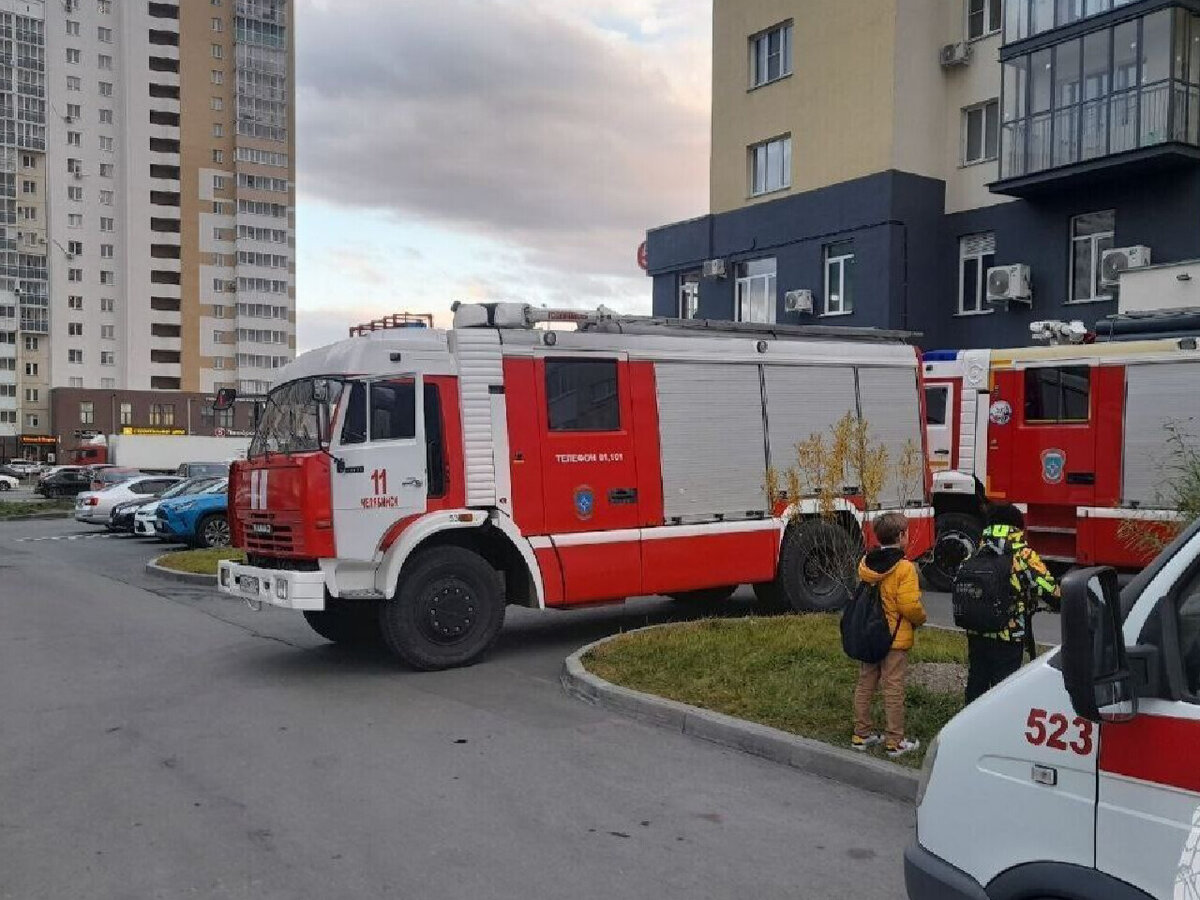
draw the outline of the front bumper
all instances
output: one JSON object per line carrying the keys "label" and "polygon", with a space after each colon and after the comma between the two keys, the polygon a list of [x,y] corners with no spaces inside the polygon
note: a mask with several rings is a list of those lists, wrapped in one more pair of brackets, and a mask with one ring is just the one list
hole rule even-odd
{"label": "front bumper", "polygon": [[904,852],[905,883],[909,900],[989,900],[986,891],[971,877],[925,849],[915,841]]}
{"label": "front bumper", "polygon": [[135,517],[133,525],[134,533],[143,536],[156,536],[158,533],[155,519],[149,518],[139,518]]}
{"label": "front bumper", "polygon": [[307,611],[321,611],[325,609],[325,580],[322,572],[275,570],[223,561],[218,565],[218,588],[221,593],[252,602],[259,602],[280,608]]}

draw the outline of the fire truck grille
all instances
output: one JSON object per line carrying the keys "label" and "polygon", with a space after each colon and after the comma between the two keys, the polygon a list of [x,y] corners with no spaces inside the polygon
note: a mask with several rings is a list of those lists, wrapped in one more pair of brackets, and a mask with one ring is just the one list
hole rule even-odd
{"label": "fire truck grille", "polygon": [[250,513],[245,523],[244,538],[247,552],[255,554],[292,554],[302,551],[302,538],[299,525],[280,521],[277,515],[269,513]]}

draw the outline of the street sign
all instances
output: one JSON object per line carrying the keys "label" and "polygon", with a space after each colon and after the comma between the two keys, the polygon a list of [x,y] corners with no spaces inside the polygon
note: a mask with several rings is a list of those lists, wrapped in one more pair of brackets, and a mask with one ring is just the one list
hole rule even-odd
{"label": "street sign", "polygon": [[637,265],[645,272],[648,268],[647,242],[643,241],[639,246],[637,252]]}

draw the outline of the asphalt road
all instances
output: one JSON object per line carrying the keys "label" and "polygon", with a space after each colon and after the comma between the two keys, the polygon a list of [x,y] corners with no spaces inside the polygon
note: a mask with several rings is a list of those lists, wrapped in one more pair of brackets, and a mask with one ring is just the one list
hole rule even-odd
{"label": "asphalt road", "polygon": [[322,642],[292,613],[252,610],[202,589],[178,587],[143,576],[141,566],[158,549],[133,538],[95,537],[95,530],[62,521],[0,524],[0,898],[89,898],[448,898],[604,898],[903,898],[900,853],[913,834],[912,807],[612,715],[564,696],[556,678],[564,655],[601,636],[678,614],[665,600],[639,600],[618,608],[560,613],[513,611],[494,654],[473,669],[415,674],[380,654],[346,651]]}

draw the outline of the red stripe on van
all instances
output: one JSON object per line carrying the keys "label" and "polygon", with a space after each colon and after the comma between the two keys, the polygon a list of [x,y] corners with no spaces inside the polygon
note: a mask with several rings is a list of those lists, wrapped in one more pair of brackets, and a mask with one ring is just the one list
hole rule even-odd
{"label": "red stripe on van", "polygon": [[1100,771],[1193,792],[1200,793],[1200,767],[1197,763],[1195,749],[1200,743],[1200,720],[1147,715],[1140,715],[1131,722],[1122,724],[1102,724],[1099,763]]}

